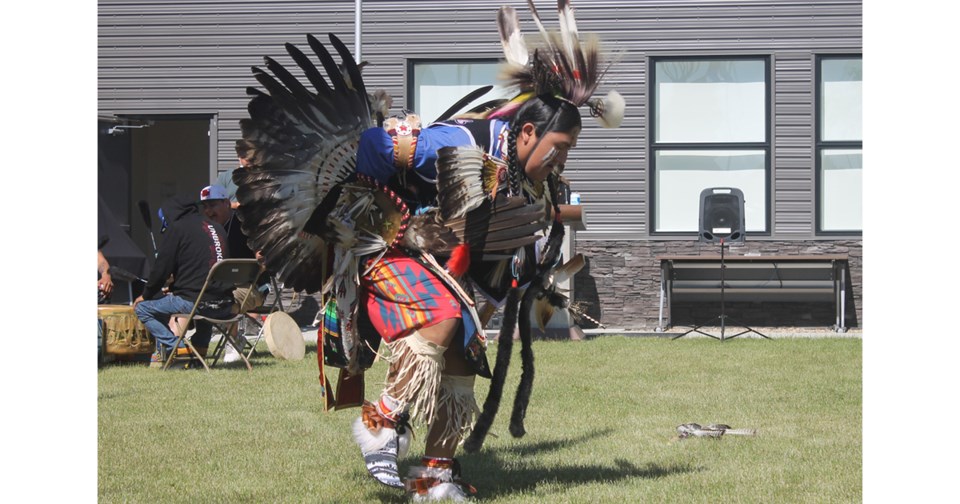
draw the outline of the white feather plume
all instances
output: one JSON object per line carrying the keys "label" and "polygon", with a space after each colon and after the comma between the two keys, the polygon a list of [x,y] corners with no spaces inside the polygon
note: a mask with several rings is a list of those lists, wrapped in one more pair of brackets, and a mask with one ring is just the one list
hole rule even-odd
{"label": "white feather plume", "polygon": [[568,0],[558,0],[558,13],[560,28],[561,39],[569,60],[575,63],[576,59],[575,55],[578,51],[579,39],[578,32],[572,6]]}
{"label": "white feather plume", "polygon": [[506,60],[510,64],[525,66],[529,60],[529,53],[520,29],[518,15],[515,9],[509,6],[502,6],[498,12],[498,26]]}
{"label": "white feather plume", "polygon": [[551,40],[547,31],[542,23],[537,10],[534,4],[533,0],[527,0],[529,8],[531,12],[533,19],[545,41]]}

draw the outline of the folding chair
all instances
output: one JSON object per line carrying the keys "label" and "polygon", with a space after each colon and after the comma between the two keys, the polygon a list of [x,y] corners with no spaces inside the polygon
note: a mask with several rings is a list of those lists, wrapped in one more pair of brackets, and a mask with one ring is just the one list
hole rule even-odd
{"label": "folding chair", "polygon": [[[236,326],[246,316],[244,312],[240,312],[225,319],[217,319],[201,315],[197,312],[207,290],[212,283],[231,286],[231,290],[240,287],[248,287],[247,297],[256,287],[256,282],[261,272],[260,265],[256,259],[224,259],[213,266],[208,274],[200,293],[189,314],[172,314],[176,321],[177,335],[177,341],[166,359],[163,369],[165,370],[177,359],[190,359],[190,356],[178,357],[175,349],[179,347],[181,341],[185,343],[191,354],[201,362],[206,370],[210,369],[206,362],[207,357],[212,359],[213,366],[228,343],[231,328]],[[197,321],[205,321],[217,328],[223,335],[212,353],[205,356],[200,354],[186,335],[191,323]],[[244,362],[248,370],[253,370],[249,360],[241,353]]]}
{"label": "folding chair", "polygon": [[264,323],[261,319],[261,316],[267,316],[276,311],[283,311],[283,306],[281,292],[278,282],[275,276],[270,277],[271,290],[274,295],[273,301],[247,311],[247,315],[255,315],[252,317],[247,317],[244,323],[252,322],[258,326],[258,331],[256,336],[252,343],[244,337],[245,343],[250,345],[245,358],[250,358],[264,334]]}

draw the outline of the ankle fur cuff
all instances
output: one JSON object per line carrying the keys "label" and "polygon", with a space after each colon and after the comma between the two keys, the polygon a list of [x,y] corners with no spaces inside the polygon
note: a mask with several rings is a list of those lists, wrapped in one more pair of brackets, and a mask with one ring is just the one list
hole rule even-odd
{"label": "ankle fur cuff", "polygon": [[371,431],[364,423],[362,418],[358,417],[352,424],[352,430],[354,439],[363,453],[368,453],[382,449],[389,442],[394,438],[399,436],[398,443],[398,458],[404,457],[409,449],[411,437],[411,433],[409,429],[402,435],[398,435],[395,429],[391,428],[383,427],[376,432]]}

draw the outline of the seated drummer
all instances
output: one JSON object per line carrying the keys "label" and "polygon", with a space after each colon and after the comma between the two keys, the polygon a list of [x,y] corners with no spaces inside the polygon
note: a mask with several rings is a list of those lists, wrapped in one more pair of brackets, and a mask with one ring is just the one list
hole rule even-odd
{"label": "seated drummer", "polygon": [[[207,218],[222,225],[227,232],[229,247],[232,253],[231,258],[255,258],[261,262],[261,271],[263,258],[259,253],[254,253],[247,244],[247,237],[243,234],[238,214],[234,209],[229,193],[223,186],[216,184],[204,188],[200,195],[202,211]],[[239,287],[233,290],[235,313],[245,312],[263,305],[270,286],[270,274],[262,272],[258,281],[257,288],[252,290],[246,287]],[[234,343],[226,348],[223,358],[224,362],[234,362],[239,360],[243,347],[241,340],[236,339],[238,327],[233,325],[230,336]]]}
{"label": "seated drummer", "polygon": [[[168,326],[171,315],[178,313],[190,313],[213,265],[223,259],[230,257],[226,231],[222,226],[200,214],[195,199],[182,197],[173,197],[161,206],[163,234],[156,261],[142,295],[135,300],[135,313],[157,342],[157,350],[151,358],[151,367],[161,367],[163,362],[163,355],[172,351],[177,339]],[[209,285],[200,308],[203,315],[215,318],[228,318],[232,311],[233,297],[229,287]],[[212,327],[208,322],[196,321],[196,331],[191,340],[201,355],[205,355],[211,337]],[[162,288],[172,274],[173,280],[168,293],[164,296]],[[190,355],[182,343],[176,352],[180,355]]]}
{"label": "seated drummer", "polygon": [[[202,213],[210,220],[223,226],[226,231],[232,259],[255,258],[262,262],[262,256],[252,251],[247,244],[247,238],[242,232],[238,214],[233,208],[228,192],[223,186],[214,184],[206,187],[201,191],[200,196]],[[247,288],[238,288],[234,290],[235,312],[246,311],[263,305],[269,288],[270,280],[269,273],[264,273],[259,277],[257,288],[247,296]],[[239,305],[246,300],[244,307]]]}

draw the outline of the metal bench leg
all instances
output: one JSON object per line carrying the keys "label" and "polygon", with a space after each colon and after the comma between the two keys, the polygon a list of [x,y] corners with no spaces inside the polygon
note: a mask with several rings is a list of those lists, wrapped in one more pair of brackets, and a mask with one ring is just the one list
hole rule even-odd
{"label": "metal bench leg", "polygon": [[841,277],[840,278],[840,323],[837,329],[841,332],[846,332],[845,321],[845,277],[846,269],[845,265],[841,265],[840,270]]}

